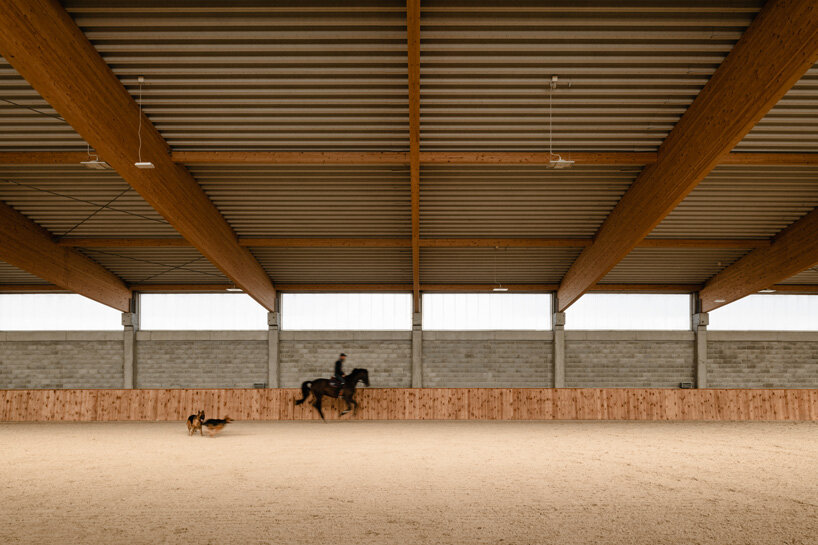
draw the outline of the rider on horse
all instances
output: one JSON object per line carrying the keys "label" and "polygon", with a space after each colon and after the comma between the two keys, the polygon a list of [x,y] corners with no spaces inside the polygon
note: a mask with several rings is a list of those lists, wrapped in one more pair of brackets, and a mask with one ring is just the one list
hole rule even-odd
{"label": "rider on horse", "polygon": [[347,356],[345,353],[341,353],[338,360],[335,363],[334,377],[335,385],[340,389],[344,388],[345,383],[345,376],[343,372],[343,364]]}

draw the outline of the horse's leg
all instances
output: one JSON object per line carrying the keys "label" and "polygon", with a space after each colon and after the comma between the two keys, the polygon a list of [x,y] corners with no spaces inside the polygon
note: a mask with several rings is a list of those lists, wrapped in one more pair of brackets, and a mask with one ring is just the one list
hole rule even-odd
{"label": "horse's leg", "polygon": [[325,421],[325,418],[323,413],[321,404],[322,396],[314,392],[315,402],[314,400],[313,406],[318,410],[320,417],[321,415],[321,419]]}
{"label": "horse's leg", "polygon": [[343,415],[349,413],[352,407],[350,403],[351,399],[351,394],[349,390],[344,390],[342,396],[339,396],[344,402],[346,406],[346,409],[342,410],[340,414]]}

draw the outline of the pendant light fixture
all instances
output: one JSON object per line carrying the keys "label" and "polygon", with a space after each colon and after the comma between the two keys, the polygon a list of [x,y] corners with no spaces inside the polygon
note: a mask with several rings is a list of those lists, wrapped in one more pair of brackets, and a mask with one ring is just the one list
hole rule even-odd
{"label": "pendant light fixture", "polygon": [[497,277],[497,254],[499,251],[499,247],[495,247],[494,258],[494,283],[498,285],[491,290],[494,292],[508,292],[508,288],[502,286],[502,284],[498,282]]}
{"label": "pendant light fixture", "polygon": [[99,160],[99,156],[95,154],[91,154],[90,149],[90,145],[86,143],[87,147],[87,151],[88,159],[85,161],[81,161],[81,165],[85,166],[87,168],[97,170],[107,170],[111,169],[110,165],[106,162]]}
{"label": "pendant light fixture", "polygon": [[141,156],[142,142],[141,136],[142,120],[143,115],[141,107],[142,97],[142,85],[144,82],[144,76],[139,76],[138,79],[139,86],[138,107],[139,112],[138,123],[138,161],[134,163],[134,166],[141,169],[154,169],[154,164],[149,161],[143,161]]}
{"label": "pendant light fixture", "polygon": [[574,164],[574,160],[563,159],[560,155],[553,152],[553,107],[552,103],[554,90],[557,88],[558,76],[553,75],[549,86],[549,165],[548,163],[549,168],[560,169],[568,168]]}

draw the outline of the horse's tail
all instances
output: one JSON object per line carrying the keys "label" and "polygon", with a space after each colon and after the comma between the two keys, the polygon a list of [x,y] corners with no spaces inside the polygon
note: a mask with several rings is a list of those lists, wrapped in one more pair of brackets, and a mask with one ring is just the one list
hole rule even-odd
{"label": "horse's tail", "polygon": [[301,386],[302,395],[302,399],[295,401],[295,405],[301,405],[307,398],[310,394],[310,388],[312,384],[312,381],[304,381]]}

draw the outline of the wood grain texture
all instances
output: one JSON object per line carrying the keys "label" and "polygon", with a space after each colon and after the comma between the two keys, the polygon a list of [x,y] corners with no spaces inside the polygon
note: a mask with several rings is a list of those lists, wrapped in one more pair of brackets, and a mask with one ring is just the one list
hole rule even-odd
{"label": "wood grain texture", "polygon": [[664,219],[714,167],[784,95],[818,59],[818,4],[813,0],[769,0],[662,144],[655,163],[646,166],[601,226],[592,245],[584,250],[563,278],[558,294],[559,309],[564,310],[601,279]]}
{"label": "wood grain texture", "polygon": [[[351,247],[408,248],[412,246],[412,237],[330,237],[273,238],[253,237],[238,239],[239,245],[245,247],[320,247],[337,248]],[[589,238],[538,238],[534,237],[520,238],[419,238],[419,247],[450,248],[483,248],[506,247],[534,248],[549,247],[573,247],[582,248],[590,246],[594,240]],[[749,249],[769,246],[770,239],[706,239],[653,238],[642,240],[636,247],[655,248],[728,248]],[[187,247],[193,246],[183,238],[160,237],[156,238],[101,238],[65,238],[58,241],[59,246],[74,247]]]}
{"label": "wood grain texture", "polygon": [[800,272],[818,263],[818,208],[814,210],[784,230],[775,237],[770,245],[753,251],[723,270],[707,282],[700,293],[703,311],[707,312],[746,296],[767,288]]}
{"label": "wood grain texture", "polygon": [[[171,158],[175,163],[186,164],[238,165],[246,164],[265,165],[410,165],[409,152],[357,151],[308,152],[304,151],[172,151]],[[551,157],[547,152],[456,152],[448,151],[422,152],[418,153],[420,164],[453,165],[547,165]],[[719,164],[731,165],[802,166],[818,165],[818,153],[742,152],[734,152],[725,155],[719,160]],[[653,152],[583,152],[557,151],[561,156],[573,160],[579,165],[619,165],[642,166],[655,162],[657,154]],[[85,152],[9,151],[0,153],[0,164],[50,165],[75,165],[88,158]]]}
{"label": "wood grain texture", "polygon": [[243,151],[174,151],[171,156],[173,161],[180,163],[195,164],[245,164],[268,165],[284,164],[291,165],[311,165],[315,164],[330,165],[367,165],[372,164],[405,165],[409,163],[408,152],[380,152],[376,151],[366,152],[347,151],[339,152]]}
{"label": "wood grain texture", "polygon": [[61,288],[75,292],[124,312],[129,310],[131,291],[121,279],[97,263],[73,249],[61,247],[52,241],[49,233],[19,212],[4,203],[0,202],[0,260],[33,274]]}
{"label": "wood grain texture", "polygon": [[[356,394],[361,407],[357,415],[340,417],[336,400],[325,403],[326,419],[363,420],[632,420],[818,421],[818,389],[722,389],[690,390],[662,389],[546,389],[484,388],[462,389],[437,388],[419,389],[365,389]],[[309,404],[295,406],[293,402],[301,397],[298,389],[159,389],[155,390],[0,390],[0,421],[180,421],[201,408],[211,417],[230,416],[237,420],[318,420],[318,415]]]}
{"label": "wood grain texture", "polygon": [[[241,288],[269,310],[275,309],[275,290],[268,276],[249,251],[239,246],[234,232],[188,171],[172,161],[168,145],[80,29],[58,2],[46,0],[7,0],[0,10],[0,53],[57,112],[153,207],[185,238]],[[140,140],[136,128],[141,125],[141,160],[153,162],[155,169],[140,169],[135,166]]]}

